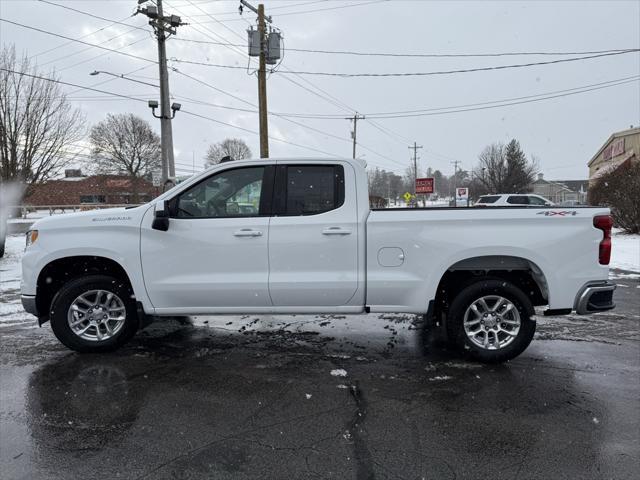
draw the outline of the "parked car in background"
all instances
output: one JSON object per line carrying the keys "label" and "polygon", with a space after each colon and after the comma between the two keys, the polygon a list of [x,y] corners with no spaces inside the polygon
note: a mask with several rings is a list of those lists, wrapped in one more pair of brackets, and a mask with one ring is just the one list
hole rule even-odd
{"label": "parked car in background", "polygon": [[497,194],[493,195],[482,195],[474,205],[479,206],[534,206],[538,207],[547,206],[554,206],[554,203],[541,196],[533,194]]}

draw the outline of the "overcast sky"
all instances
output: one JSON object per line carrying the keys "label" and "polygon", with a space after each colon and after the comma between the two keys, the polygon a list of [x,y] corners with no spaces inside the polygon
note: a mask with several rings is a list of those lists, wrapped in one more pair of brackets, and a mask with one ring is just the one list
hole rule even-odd
{"label": "overcast sky", "polygon": [[[270,135],[301,146],[270,140],[271,157],[320,156],[318,150],[339,156],[351,156],[350,122],[342,118],[356,111],[366,114],[462,106],[564,91],[640,75],[639,52],[555,64],[444,75],[385,77],[339,77],[291,74],[286,71],[338,73],[402,73],[443,71],[547,61],[588,55],[422,58],[359,56],[288,51],[287,48],[421,54],[471,54],[513,52],[578,52],[640,48],[640,1],[509,2],[345,1],[265,0],[266,10],[285,38],[285,55],[279,70],[268,77],[268,100],[270,112],[338,116],[331,119],[291,119],[269,116]],[[439,109],[426,116],[358,121],[358,153],[371,165],[403,173],[410,160],[409,142],[422,144],[420,170],[430,167],[451,175],[455,159],[467,170],[475,164],[478,153],[489,143],[517,138],[527,154],[536,156],[547,179],[587,179],[587,162],[612,132],[640,125],[640,82],[627,83],[557,98],[507,106],[453,113]],[[171,95],[187,111],[257,133],[257,77],[244,70],[190,64],[183,61],[247,67],[246,47],[189,42],[184,39],[245,45],[247,27],[255,22],[255,14],[246,10],[241,19],[237,12],[238,1],[165,0],[165,13],[179,14],[186,23],[166,45],[170,67],[239,98],[235,98],[173,71],[170,76]],[[55,68],[61,80],[143,99],[137,102],[65,86],[73,102],[85,112],[89,126],[103,119],[107,113],[132,112],[148,120],[159,133],[159,121],[152,117],[145,100],[158,98],[157,88],[107,76],[88,76],[92,70],[102,70],[157,84],[158,68],[155,64],[0,22],[0,40],[31,56],[45,71]],[[60,5],[130,25],[115,24],[43,2],[26,0],[0,0],[0,18],[153,60],[157,59],[157,47],[143,16],[132,16],[137,0],[51,0]],[[257,134],[179,112],[173,123],[178,175],[200,168],[208,145],[228,137],[244,138],[256,157],[260,154]],[[225,109],[221,105],[250,111]]]}

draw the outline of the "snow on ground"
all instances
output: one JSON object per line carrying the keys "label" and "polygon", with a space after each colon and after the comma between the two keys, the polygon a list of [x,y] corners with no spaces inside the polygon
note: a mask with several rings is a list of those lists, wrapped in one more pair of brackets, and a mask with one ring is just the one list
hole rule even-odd
{"label": "snow on ground", "polygon": [[20,289],[21,266],[20,262],[25,246],[25,239],[24,235],[8,235],[6,238],[6,249],[5,256],[0,261],[0,294],[3,294],[10,290]]}
{"label": "snow on ground", "polygon": [[610,267],[613,268],[640,273],[640,235],[628,235],[621,232],[620,230],[614,229],[612,240],[612,253]]}
{"label": "snow on ground", "polygon": [[21,267],[20,262],[25,244],[25,239],[23,235],[9,235],[6,239],[6,250],[5,255],[0,261],[0,326],[9,326],[27,321],[33,322],[34,317],[24,311],[20,301],[20,287]]}

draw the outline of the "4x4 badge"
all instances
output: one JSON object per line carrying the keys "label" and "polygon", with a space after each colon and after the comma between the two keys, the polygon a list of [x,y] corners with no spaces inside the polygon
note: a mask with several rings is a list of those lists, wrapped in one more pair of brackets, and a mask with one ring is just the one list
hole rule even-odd
{"label": "4x4 badge", "polygon": [[548,210],[546,211],[542,211],[537,213],[537,215],[554,216],[560,216],[562,217],[572,215],[570,216],[574,216],[578,214],[578,212],[576,211],[558,211]]}

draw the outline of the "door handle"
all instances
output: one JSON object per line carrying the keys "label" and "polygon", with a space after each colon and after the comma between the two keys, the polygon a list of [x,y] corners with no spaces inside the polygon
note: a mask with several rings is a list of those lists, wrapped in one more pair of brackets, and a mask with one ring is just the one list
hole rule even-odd
{"label": "door handle", "polygon": [[233,235],[237,237],[257,237],[262,236],[262,232],[258,230],[250,229],[246,228],[248,229],[242,229],[235,231]]}
{"label": "door handle", "polygon": [[352,233],[351,229],[348,229],[340,227],[329,227],[324,229],[322,232],[325,235],[348,235]]}

